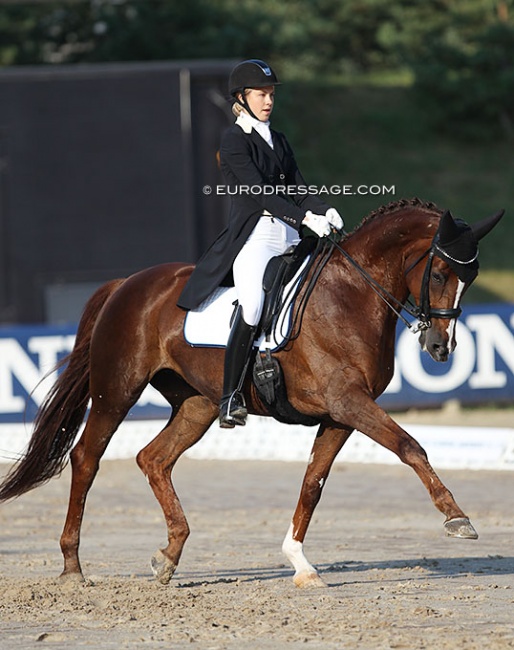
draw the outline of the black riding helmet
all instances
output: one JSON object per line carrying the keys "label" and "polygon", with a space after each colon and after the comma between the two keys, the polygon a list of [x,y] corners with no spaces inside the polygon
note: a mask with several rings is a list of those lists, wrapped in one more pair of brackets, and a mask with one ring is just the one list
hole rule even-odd
{"label": "black riding helmet", "polygon": [[[247,88],[259,88],[281,85],[275,73],[269,65],[261,60],[253,59],[242,62],[235,66],[230,75],[229,80],[229,93],[234,98],[235,102],[239,104],[251,115],[255,118],[246,101],[244,93]],[[236,95],[242,94],[243,99],[241,102]]]}

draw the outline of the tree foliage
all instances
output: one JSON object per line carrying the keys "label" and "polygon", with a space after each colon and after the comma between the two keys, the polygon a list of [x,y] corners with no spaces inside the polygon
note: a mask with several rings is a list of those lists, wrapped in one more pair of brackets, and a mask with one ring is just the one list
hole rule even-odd
{"label": "tree foliage", "polygon": [[488,137],[494,134],[503,134],[514,138],[514,3],[505,1],[496,3],[479,0],[462,0],[458,2],[427,0],[422,7],[405,13],[409,18],[404,30],[391,34],[391,45],[397,49],[414,73],[416,91],[421,104],[430,115],[434,123],[443,129],[472,138]]}
{"label": "tree foliage", "polygon": [[349,80],[371,74],[376,78],[389,71],[410,70],[417,95],[438,126],[474,136],[503,132],[512,135],[514,125],[514,0],[380,0],[187,0],[90,0],[62,2],[14,3],[0,5],[0,65],[50,64],[110,61],[141,61],[178,59],[259,57],[269,59],[289,78]]}

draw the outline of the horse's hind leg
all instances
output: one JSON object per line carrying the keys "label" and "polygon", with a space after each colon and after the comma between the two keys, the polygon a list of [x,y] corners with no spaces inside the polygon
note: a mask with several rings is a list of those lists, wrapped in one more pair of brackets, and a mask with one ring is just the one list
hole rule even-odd
{"label": "horse's hind leg", "polygon": [[70,456],[72,471],[72,475],[69,504],[65,525],[61,537],[60,544],[64,560],[64,569],[60,577],[76,577],[83,579],[82,571],[79,559],[80,534],[87,495],[97,473],[101,457],[121,420],[119,415],[99,414],[93,408],[87,421],[83,434],[73,449]]}
{"label": "horse's hind leg", "polygon": [[152,558],[151,564],[154,575],[163,584],[168,584],[176,569],[185,543],[189,534],[189,527],[178,497],[171,481],[171,472],[177,460],[182,454],[202,437],[217,416],[218,408],[206,398],[198,395],[186,399],[161,433],[140,452],[137,457],[138,465],[145,475],[162,509],[167,526],[168,544],[166,548],[158,551]]}
{"label": "horse's hind leg", "polygon": [[327,586],[319,576],[317,571],[308,561],[303,552],[303,544],[311,518],[319,501],[335,457],[351,434],[353,429],[339,428],[326,428],[321,424],[315,440],[303,482],[299,499],[289,530],[284,540],[282,548],[283,552],[292,564],[295,570],[294,581],[295,585],[301,588],[314,588]]}

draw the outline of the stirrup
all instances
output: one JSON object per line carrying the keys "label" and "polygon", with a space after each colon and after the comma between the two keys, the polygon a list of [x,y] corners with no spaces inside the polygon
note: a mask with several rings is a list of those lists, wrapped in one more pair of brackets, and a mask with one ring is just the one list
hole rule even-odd
{"label": "stirrup", "polygon": [[242,426],[246,425],[246,418],[248,414],[243,395],[239,391],[234,391],[230,396],[222,398],[220,406],[219,423],[221,428],[233,428],[237,425]]}

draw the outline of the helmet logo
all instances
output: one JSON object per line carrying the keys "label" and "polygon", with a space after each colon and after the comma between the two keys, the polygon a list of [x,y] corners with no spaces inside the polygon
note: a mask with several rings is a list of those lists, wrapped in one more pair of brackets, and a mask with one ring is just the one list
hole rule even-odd
{"label": "helmet logo", "polygon": [[252,59],[247,62],[249,63],[253,63],[257,65],[263,72],[266,76],[272,76],[272,71],[270,67],[263,61],[256,59]]}

